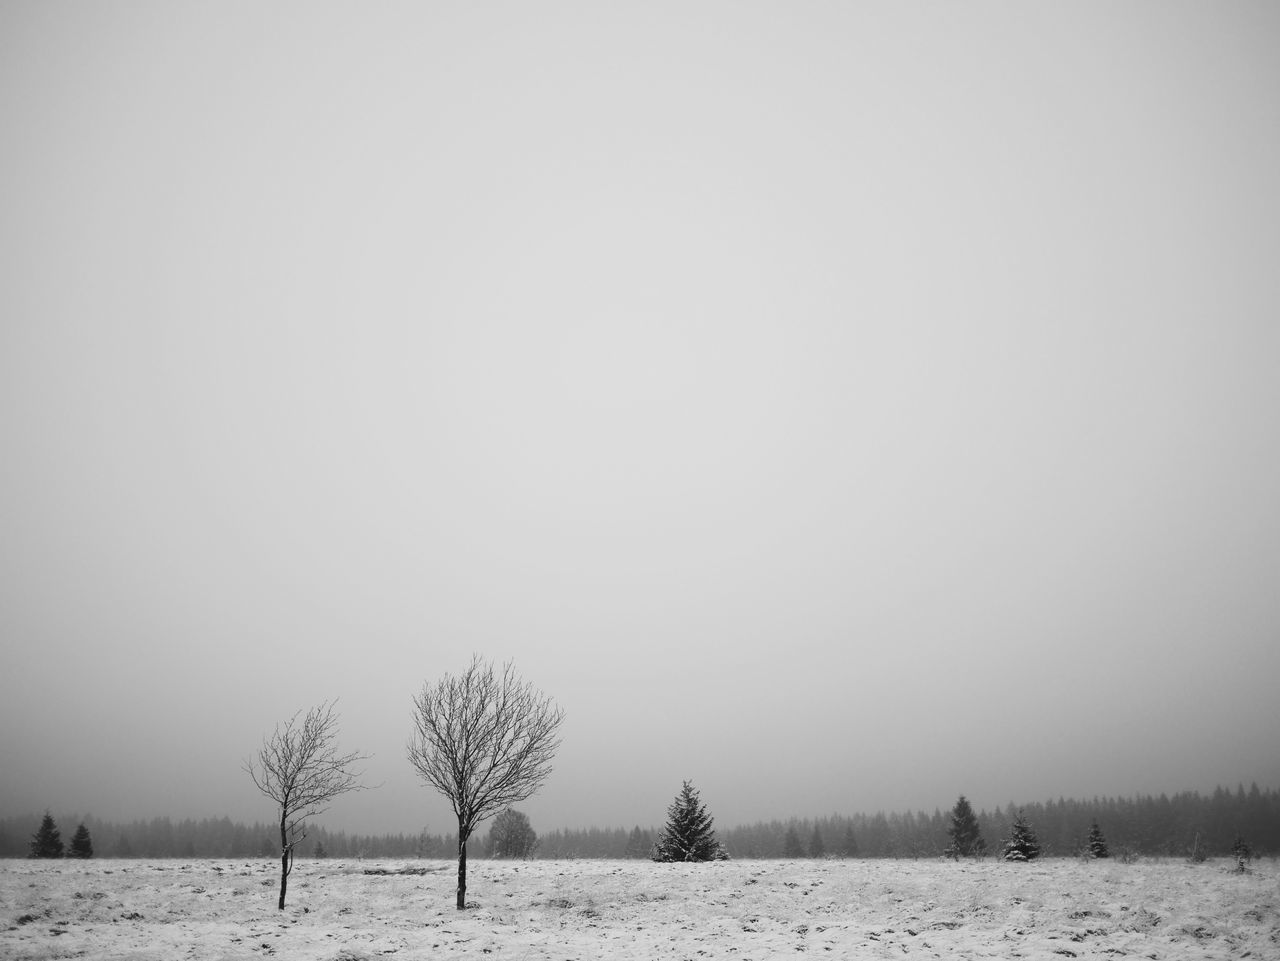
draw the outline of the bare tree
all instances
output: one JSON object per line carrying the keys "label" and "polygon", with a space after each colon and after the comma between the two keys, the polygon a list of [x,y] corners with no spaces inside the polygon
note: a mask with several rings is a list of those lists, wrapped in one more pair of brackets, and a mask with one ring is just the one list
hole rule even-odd
{"label": "bare tree", "polygon": [[458,823],[458,879],[456,908],[465,909],[467,841],[478,824],[490,816],[533,795],[551,773],[551,762],[559,745],[558,732],[564,713],[551,700],[520,679],[509,661],[499,670],[476,654],[467,670],[457,677],[446,675],[434,685],[428,683],[414,700],[415,737],[408,744],[408,757],[421,777],[450,801]]}
{"label": "bare tree", "polygon": [[306,819],[325,812],[332,800],[345,793],[364,789],[357,781],[361,773],[352,770],[352,766],[369,757],[355,752],[339,754],[336,744],[338,718],[331,704],[327,702],[309,710],[299,723],[300,711],[264,741],[255,763],[252,759],[244,763],[244,768],[260,791],[278,805],[281,852],[281,876],[278,909],[284,910],[288,877],[292,869],[295,848],[306,836]]}

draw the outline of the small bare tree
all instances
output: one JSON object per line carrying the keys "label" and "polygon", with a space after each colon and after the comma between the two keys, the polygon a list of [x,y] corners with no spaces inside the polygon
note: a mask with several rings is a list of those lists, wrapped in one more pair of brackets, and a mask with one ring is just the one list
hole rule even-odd
{"label": "small bare tree", "polygon": [[520,679],[509,661],[499,670],[476,654],[465,672],[456,677],[447,675],[433,685],[428,683],[414,700],[415,737],[408,744],[408,758],[423,779],[450,801],[458,823],[458,879],[456,908],[466,908],[466,842],[478,824],[490,816],[533,795],[551,773],[551,762],[560,742],[557,735],[564,713],[551,700]]}
{"label": "small bare tree", "polygon": [[352,766],[369,757],[355,752],[339,754],[336,744],[338,717],[327,701],[309,710],[299,724],[300,711],[264,741],[255,763],[252,759],[244,763],[244,768],[260,791],[278,805],[281,852],[281,875],[278,909],[284,910],[288,877],[292,869],[295,848],[306,836],[306,819],[325,812],[332,800],[345,793],[364,789],[357,781],[361,773],[352,770]]}

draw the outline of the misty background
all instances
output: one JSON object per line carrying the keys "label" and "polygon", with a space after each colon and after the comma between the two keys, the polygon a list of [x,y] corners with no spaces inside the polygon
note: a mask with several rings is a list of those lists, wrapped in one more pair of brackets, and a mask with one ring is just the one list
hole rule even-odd
{"label": "misty background", "polygon": [[369,753],[365,792],[339,799],[322,823],[359,832],[452,830],[447,804],[417,780],[405,757],[414,692],[480,654],[515,666],[567,712],[555,774],[524,809],[536,827],[655,824],[686,777],[721,824],[835,812],[947,808],[962,791],[979,807],[1028,799],[1280,785],[1280,498],[1280,7],[1267,3],[897,4],[9,3],[0,19],[0,812],[89,812],[101,818],[272,816],[240,766],[280,720],[338,697],[344,747]]}

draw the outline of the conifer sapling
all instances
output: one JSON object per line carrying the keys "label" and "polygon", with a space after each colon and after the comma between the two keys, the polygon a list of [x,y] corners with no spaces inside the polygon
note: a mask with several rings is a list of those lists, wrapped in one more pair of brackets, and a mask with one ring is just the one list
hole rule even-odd
{"label": "conifer sapling", "polygon": [[1005,841],[1003,848],[1003,856],[1005,860],[1014,861],[1028,861],[1033,860],[1039,856],[1041,852],[1040,844],[1034,830],[1020,810],[1013,823],[1010,838]]}
{"label": "conifer sapling", "polygon": [[1096,820],[1091,825],[1087,841],[1087,852],[1089,857],[1097,859],[1110,857],[1105,838]]}

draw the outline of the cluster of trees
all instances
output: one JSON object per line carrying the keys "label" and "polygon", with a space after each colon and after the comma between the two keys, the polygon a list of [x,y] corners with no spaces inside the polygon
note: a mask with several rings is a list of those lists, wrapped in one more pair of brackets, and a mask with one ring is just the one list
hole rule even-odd
{"label": "cluster of trees", "polygon": [[[1094,823],[1101,826],[1113,857],[1126,850],[1149,856],[1188,856],[1199,834],[1202,851],[1213,857],[1232,856],[1237,837],[1244,839],[1255,856],[1280,856],[1280,791],[1253,786],[1215,792],[1018,804],[973,812],[982,836],[993,846],[1008,836],[1018,811],[1035,827],[1043,856],[1073,856],[1088,842]],[[950,810],[925,812],[842,816],[762,822],[717,830],[724,848],[737,858],[830,857],[902,858],[939,856],[949,847]],[[65,824],[83,823],[92,835],[96,857],[199,858],[245,858],[279,856],[278,827],[272,824],[234,822],[228,818],[174,821],[168,818],[115,822],[72,814],[58,817]],[[315,825],[297,849],[298,857],[385,858],[453,858],[459,842],[454,832],[363,834],[334,831]],[[629,828],[561,828],[537,832],[534,856],[543,859],[596,858],[649,858],[658,833],[654,827],[637,825]],[[0,818],[0,857],[26,857],[40,815]],[[492,828],[475,839],[473,857],[504,856],[492,848]]]}
{"label": "cluster of trees", "polygon": [[68,857],[81,858],[93,858],[93,850],[91,836],[85,825],[81,823],[74,834],[68,851],[65,848],[55,821],[47,810],[43,817],[39,828],[32,837],[29,846],[29,857],[43,859]]}
{"label": "cluster of trees", "polygon": [[[1261,789],[1255,784],[1246,789],[1242,784],[1233,791],[1220,786],[1208,795],[1195,792],[1125,798],[1064,799],[1008,805],[973,812],[982,835],[992,843],[1007,836],[1019,810],[1035,827],[1044,856],[1073,856],[1081,851],[1095,822],[1103,827],[1112,851],[1127,850],[1149,856],[1187,856],[1197,839],[1210,856],[1229,856],[1236,837],[1245,837],[1256,855],[1280,855],[1280,789]],[[915,858],[940,856],[950,847],[950,813],[936,808],[931,814],[923,811],[829,816],[824,818],[761,822],[733,827],[721,832],[726,847],[736,857],[767,858],[829,856],[854,856],[876,858]]]}
{"label": "cluster of trees", "polygon": [[[531,856],[536,840],[524,816],[511,810],[511,805],[529,798],[549,776],[564,713],[553,702],[520,679],[509,662],[500,669],[476,655],[465,672],[425,685],[413,703],[414,735],[408,743],[408,759],[420,776],[450,802],[457,819],[458,909],[465,908],[467,843],[475,827],[492,816],[505,814],[490,843],[501,856]],[[367,756],[338,750],[338,716],[328,701],[304,713],[300,711],[265,738],[257,754],[243,765],[256,788],[275,805],[276,816],[266,848],[281,861],[278,909],[284,910],[289,877],[297,856],[312,837],[311,819],[324,813],[331,802],[345,793],[364,789],[355,766]],[[154,857],[173,854],[172,844],[166,842],[144,853]],[[313,856],[329,854],[321,838],[314,838]],[[425,856],[430,845],[427,837],[419,837],[417,855]],[[132,845],[123,836],[117,854],[133,854]],[[8,834],[0,824],[0,852],[9,846]],[[181,855],[198,856],[193,842],[189,839]],[[47,845],[62,844],[54,832]]]}
{"label": "cluster of trees", "polygon": [[[457,820],[457,909],[466,908],[468,840],[479,824],[497,814],[500,823],[490,842],[504,857],[515,851],[530,857],[536,840],[524,817],[510,807],[532,796],[550,774],[563,713],[552,700],[521,680],[509,662],[499,669],[476,654],[466,671],[425,685],[413,701],[414,733],[407,746],[408,759],[420,777],[449,801]],[[310,819],[324,813],[330,803],[345,793],[364,789],[355,766],[367,757],[356,752],[340,752],[337,746],[338,719],[332,705],[326,702],[279,725],[244,768],[258,790],[275,804],[281,869],[278,908],[285,909],[288,880],[297,854],[311,833]]]}
{"label": "cluster of trees", "polygon": [[[94,839],[94,855],[99,858],[255,858],[279,856],[278,824],[257,822],[245,823],[223,818],[173,820],[166,817],[119,822],[74,813],[58,818],[65,823],[82,823]],[[457,835],[433,833],[426,829],[415,833],[360,834],[328,829],[315,823],[295,849],[298,858],[452,858],[457,852]],[[28,855],[29,841],[41,822],[39,814],[0,818],[0,857],[22,858]],[[477,850],[480,857],[492,857],[486,834]],[[538,856],[546,856],[539,843]]]}

